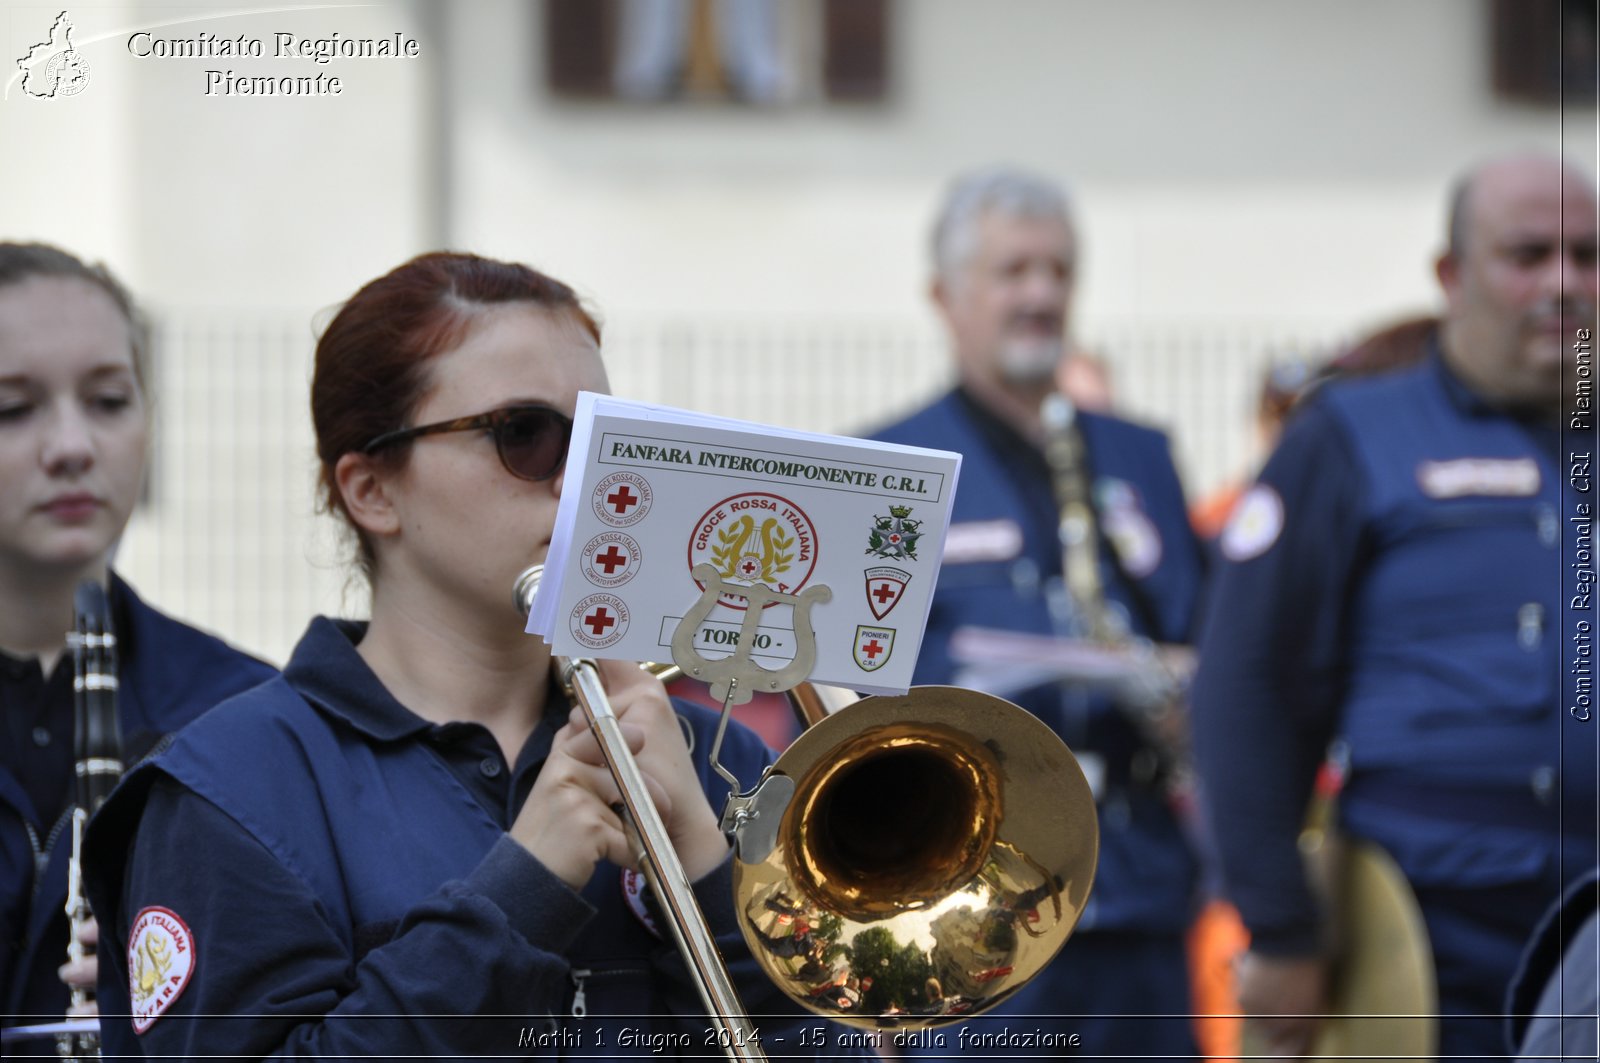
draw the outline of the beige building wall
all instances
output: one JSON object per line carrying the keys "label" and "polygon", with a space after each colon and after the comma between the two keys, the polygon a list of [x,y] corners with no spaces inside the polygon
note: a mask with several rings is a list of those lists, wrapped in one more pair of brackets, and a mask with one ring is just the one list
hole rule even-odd
{"label": "beige building wall", "polygon": [[[1595,110],[1506,104],[1489,88],[1489,3],[1477,0],[905,0],[892,4],[892,94],[882,105],[777,107],[611,105],[553,100],[544,87],[541,5],[523,0],[391,0],[363,5],[174,4],[124,0],[71,6],[76,45],[92,66],[89,86],[71,99],[24,99],[13,79],[0,106],[0,234],[53,241],[112,263],[153,310],[161,338],[155,370],[159,423],[151,502],[134,520],[121,565],[155,599],[281,661],[311,610],[359,610],[336,538],[315,517],[305,391],[316,324],[359,284],[419,251],[445,245],[532,261],[577,284],[608,319],[613,385],[623,394],[813,429],[855,431],[926,395],[946,378],[945,353],[926,301],[926,230],[943,183],[958,170],[1004,160],[1066,180],[1079,204],[1084,251],[1077,331],[1112,361],[1125,408],[1170,427],[1194,492],[1249,465],[1245,415],[1256,371],[1273,353],[1310,353],[1344,335],[1435,303],[1429,263],[1439,241],[1444,184],[1468,160],[1509,147],[1537,147],[1595,161]],[[415,37],[415,60],[138,57],[127,46],[140,29],[162,37],[300,37]],[[249,76],[340,76],[340,96],[261,98],[205,95],[208,68]],[[0,9],[1,74],[49,29],[61,6],[11,2]],[[783,0],[786,27],[813,34],[818,0]]]}

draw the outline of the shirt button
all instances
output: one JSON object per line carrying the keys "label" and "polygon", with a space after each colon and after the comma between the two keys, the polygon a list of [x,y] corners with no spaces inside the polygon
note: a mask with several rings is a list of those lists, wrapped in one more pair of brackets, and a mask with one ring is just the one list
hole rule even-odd
{"label": "shirt button", "polygon": [[498,759],[493,757],[486,757],[480,762],[479,769],[481,774],[487,778],[496,778],[501,772],[501,765]]}
{"label": "shirt button", "polygon": [[1554,768],[1547,765],[1541,765],[1535,769],[1530,778],[1530,786],[1537,801],[1542,805],[1549,805],[1554,797],[1556,789],[1556,773]]}
{"label": "shirt button", "polygon": [[32,739],[35,745],[41,748],[46,747],[51,743],[51,734],[47,728],[41,726],[35,727],[32,731]]}
{"label": "shirt button", "polygon": [[1559,538],[1560,524],[1554,508],[1549,506],[1540,506],[1537,512],[1537,524],[1539,537],[1542,544],[1548,547],[1557,545]]}

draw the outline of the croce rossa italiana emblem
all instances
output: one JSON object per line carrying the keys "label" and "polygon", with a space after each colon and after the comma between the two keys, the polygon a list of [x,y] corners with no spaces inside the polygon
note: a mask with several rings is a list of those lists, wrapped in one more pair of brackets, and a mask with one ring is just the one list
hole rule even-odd
{"label": "croce rossa italiana emblem", "polygon": [[719,543],[711,551],[713,563],[723,577],[749,583],[761,583],[771,586],[776,585],[780,573],[786,572],[795,558],[794,537],[786,533],[775,517],[767,516],[758,523],[749,513],[737,517],[731,526],[718,532]]}
{"label": "croce rossa italiana emblem", "polygon": [[[800,507],[784,497],[766,492],[748,492],[719,501],[697,521],[689,543],[690,576],[703,592],[676,625],[672,635],[672,660],[687,673],[707,683],[712,697],[736,705],[746,703],[757,688],[778,693],[789,689],[809,675],[815,662],[815,639],[809,616],[812,605],[829,602],[832,593],[827,586],[804,587],[815,570],[818,552],[817,529]],[[758,642],[762,612],[776,604],[792,608],[793,656],[783,667],[769,669],[750,658]],[[718,605],[744,613],[729,656],[705,657],[695,640]]]}
{"label": "croce rossa italiana emblem", "polygon": [[891,504],[889,516],[874,516],[874,525],[869,534],[866,553],[884,558],[917,560],[916,547],[922,521],[910,517],[914,507]]}
{"label": "croce rossa italiana emblem", "polygon": [[[698,520],[689,545],[689,565],[710,564],[729,587],[763,585],[782,594],[793,593],[805,585],[815,567],[817,553],[816,530],[808,516],[795,504],[782,496],[764,492],[750,492],[721,500]],[[744,610],[747,601],[731,589],[722,596],[722,605]]]}

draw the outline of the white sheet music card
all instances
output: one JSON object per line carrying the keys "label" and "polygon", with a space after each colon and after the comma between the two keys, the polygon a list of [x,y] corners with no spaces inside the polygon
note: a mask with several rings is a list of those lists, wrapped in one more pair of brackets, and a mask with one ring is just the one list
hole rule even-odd
{"label": "white sheet music card", "polygon": [[869,693],[902,693],[909,687],[935,585],[960,465],[959,454],[778,428],[583,392],[579,396],[557,520],[527,630],[545,637],[559,655],[670,662],[673,635],[681,618],[698,608],[706,613],[693,638],[694,655],[710,662],[734,655],[751,601],[739,588],[769,588],[748,654],[768,672],[786,666],[807,648],[795,635],[795,613],[807,614],[815,634],[815,661],[806,678]]}

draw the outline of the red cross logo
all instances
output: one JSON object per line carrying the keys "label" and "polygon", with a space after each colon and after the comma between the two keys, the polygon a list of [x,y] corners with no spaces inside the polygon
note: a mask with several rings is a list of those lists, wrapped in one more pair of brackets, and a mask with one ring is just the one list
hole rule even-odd
{"label": "red cross logo", "polygon": [[891,612],[905,595],[911,574],[902,570],[888,566],[877,566],[864,571],[865,582],[863,586],[868,606],[874,617],[881,620]]}
{"label": "red cross logo", "polygon": [[891,658],[896,634],[894,629],[872,627],[863,625],[857,627],[852,654],[855,664],[864,671],[871,672],[887,664]]}
{"label": "red cross logo", "polygon": [[596,639],[601,637],[607,629],[615,625],[616,621],[614,617],[610,616],[605,606],[600,606],[592,613],[584,617],[583,623],[591,628]]}
{"label": "red cross logo", "polygon": [[[584,545],[582,574],[591,584],[601,587],[618,587],[631,581],[641,568],[643,555],[639,545],[631,536],[619,531],[608,531],[595,535]],[[628,624],[627,610],[613,607],[612,611],[622,626]],[[641,514],[648,509],[648,499],[644,498],[640,507]],[[581,614],[574,614],[573,625],[581,624]],[[585,602],[585,608],[601,603],[597,602]]]}
{"label": "red cross logo", "polygon": [[628,557],[614,544],[610,544],[604,554],[597,555],[592,562],[598,567],[604,568],[606,575],[611,575],[618,568],[628,563]]}
{"label": "red cross logo", "polygon": [[628,484],[624,484],[606,496],[606,502],[610,504],[618,515],[623,514],[640,500],[632,493]]}
{"label": "red cross logo", "polygon": [[760,566],[754,559],[746,558],[740,565],[741,574],[747,578],[753,578],[760,572]]}
{"label": "red cross logo", "polygon": [[[620,471],[605,477],[592,487],[590,504],[595,515],[601,522],[614,528],[630,527],[645,519],[652,506],[654,492],[646,479],[631,471]],[[638,550],[632,552],[634,561],[638,561]]]}

